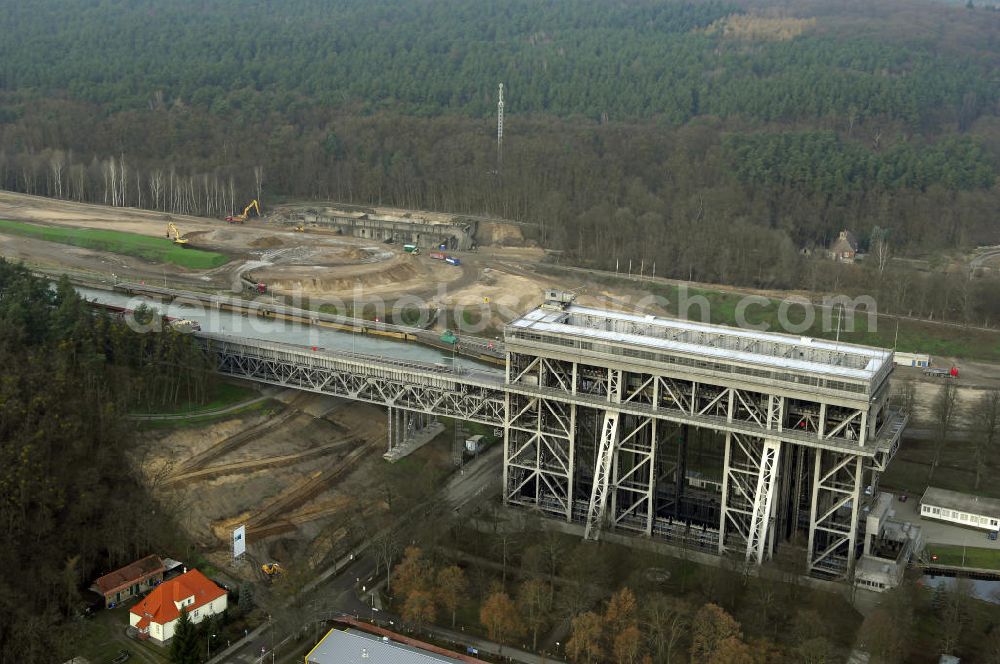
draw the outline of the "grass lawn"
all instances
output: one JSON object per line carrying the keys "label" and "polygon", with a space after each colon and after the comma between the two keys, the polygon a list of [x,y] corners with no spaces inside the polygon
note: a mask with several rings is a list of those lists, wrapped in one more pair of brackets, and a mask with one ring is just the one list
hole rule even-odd
{"label": "grass lawn", "polygon": [[205,400],[194,402],[180,402],[176,404],[168,405],[148,411],[137,411],[133,414],[189,414],[196,415],[201,412],[218,410],[235,404],[253,399],[259,395],[256,390],[244,385],[218,380],[210,387]]}
{"label": "grass lawn", "polygon": [[208,269],[218,267],[230,260],[223,254],[175,245],[173,240],[117,231],[62,227],[53,227],[7,220],[0,220],[0,232],[81,247],[89,249],[127,255],[151,262],[170,263],[186,268],[199,269]]}
{"label": "grass lawn", "polygon": [[991,456],[986,459],[979,488],[975,489],[974,450],[970,441],[949,441],[942,447],[940,464],[929,482],[928,477],[933,456],[934,441],[928,440],[914,440],[904,438],[902,445],[880,481],[880,487],[887,491],[904,492],[915,498],[920,496],[928,485],[951,490],[996,498],[1000,498],[1000,484],[988,480],[1000,471],[1000,467]]}
{"label": "grass lawn", "polygon": [[169,650],[147,642],[139,642],[129,638],[124,634],[129,621],[129,611],[127,606],[113,609],[101,609],[91,618],[80,620],[75,623],[70,631],[68,649],[76,656],[84,657],[94,664],[109,662],[123,649],[130,651],[132,655],[130,661],[143,662],[156,662],[166,664],[170,661]]}
{"label": "grass lawn", "polygon": [[[839,337],[841,341],[890,348],[894,346],[901,352],[917,352],[1000,362],[1000,333],[979,331],[908,320],[900,320],[896,340],[896,320],[883,317],[876,320],[875,330],[869,330],[867,316],[859,310],[854,318],[854,331],[849,331],[846,316]],[[701,321],[703,308],[697,304],[698,298],[704,298],[708,303],[709,323],[735,325],[737,306],[745,295],[704,288],[687,288],[683,298],[678,286],[659,283],[641,283],[623,278],[596,276],[594,280],[608,285],[641,288],[650,294],[666,300],[665,307],[670,315]],[[753,303],[744,310],[745,320],[751,324],[766,324],[769,331],[784,332],[778,322],[780,299],[767,298],[765,302]],[[837,314],[816,307],[814,323],[806,330],[795,333],[810,337],[833,339],[837,337]],[[794,324],[802,322],[804,314],[802,305],[794,304],[788,308],[788,318]],[[551,274],[563,274],[552,269]],[[827,319],[824,327],[824,315]]]}
{"label": "grass lawn", "polygon": [[[848,318],[844,319],[839,335],[840,341],[889,348],[895,347],[902,352],[915,352],[990,360],[1000,360],[1000,334],[938,325],[916,321],[900,320],[897,341],[895,321],[878,317],[873,329],[869,329],[867,316],[861,311],[855,315],[853,331],[848,329]],[[688,300],[700,295],[709,302],[711,323],[736,325],[736,307],[744,296],[716,291],[692,288],[688,290]],[[750,306],[744,313],[750,324],[764,324],[772,331],[783,331],[778,319],[780,300],[768,299],[767,304]],[[825,312],[817,307],[813,324],[800,334],[811,337],[833,339],[837,337],[837,313]],[[669,298],[671,313],[677,314],[680,301],[678,288],[653,285],[650,290]],[[789,307],[788,317],[793,324],[803,321],[804,313],[800,304]],[[693,304],[688,310],[692,316],[700,316],[700,308]],[[827,318],[824,326],[824,312]]]}
{"label": "grass lawn", "polygon": [[927,544],[927,556],[937,556],[936,563],[943,565],[950,565],[984,569],[1000,569],[1000,551],[992,549],[933,544]]}
{"label": "grass lawn", "polygon": [[140,430],[167,430],[197,428],[216,421],[245,415],[258,411],[276,413],[284,408],[285,404],[277,400],[267,399],[268,400],[253,403],[241,408],[219,414],[208,414],[200,416],[194,416],[181,419],[159,420],[147,420],[134,422]]}

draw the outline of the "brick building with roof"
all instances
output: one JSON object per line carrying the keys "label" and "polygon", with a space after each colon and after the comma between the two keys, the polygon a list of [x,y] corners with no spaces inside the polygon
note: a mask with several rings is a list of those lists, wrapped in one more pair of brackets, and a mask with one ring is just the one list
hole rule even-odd
{"label": "brick building with roof", "polygon": [[829,253],[832,259],[839,262],[853,263],[859,250],[859,244],[857,239],[851,231],[847,230],[842,230],[834,241],[830,246]]}
{"label": "brick building with roof", "polygon": [[130,610],[130,626],[135,629],[140,639],[149,639],[161,644],[172,639],[181,608],[186,610],[192,623],[199,623],[207,617],[224,612],[227,607],[227,592],[211,581],[197,570],[190,570],[175,578],[164,582],[158,586]]}
{"label": "brick building with roof", "polygon": [[110,608],[130,598],[141,594],[162,582],[166,569],[162,560],[156,555],[150,555],[98,578],[94,583],[92,589],[104,597],[106,607]]}

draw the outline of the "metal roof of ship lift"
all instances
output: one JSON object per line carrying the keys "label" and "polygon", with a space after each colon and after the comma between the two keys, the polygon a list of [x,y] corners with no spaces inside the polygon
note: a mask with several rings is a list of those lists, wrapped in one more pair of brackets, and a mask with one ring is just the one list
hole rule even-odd
{"label": "metal roof of ship lift", "polygon": [[887,363],[891,363],[892,351],[878,348],[779,333],[759,331],[683,320],[631,314],[571,305],[562,310],[538,307],[510,324],[513,329],[611,342],[687,355],[746,363],[860,380],[872,380]]}

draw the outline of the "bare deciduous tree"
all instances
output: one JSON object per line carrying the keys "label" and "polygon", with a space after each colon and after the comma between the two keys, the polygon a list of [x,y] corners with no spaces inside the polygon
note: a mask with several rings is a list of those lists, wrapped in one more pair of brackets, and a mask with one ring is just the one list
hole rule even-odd
{"label": "bare deciduous tree", "polygon": [[149,186],[151,201],[151,207],[154,209],[160,209],[164,185],[163,171],[160,169],[155,169],[149,173]]}
{"label": "bare deciduous tree", "polygon": [[889,240],[889,229],[875,226],[872,232],[870,247],[871,252],[875,260],[880,277],[883,273],[888,264],[891,252]]}
{"label": "bare deciduous tree", "polygon": [[976,459],[976,466],[975,489],[979,488],[987,454],[992,451],[1000,431],[1000,390],[995,389],[981,396],[975,415],[977,430],[974,440]]}
{"label": "bare deciduous tree", "polygon": [[934,444],[934,456],[928,477],[928,481],[932,480],[936,469],[940,463],[941,452],[946,441],[951,432],[956,412],[957,396],[956,386],[953,382],[949,382],[941,387],[932,409],[936,425],[936,436]]}
{"label": "bare deciduous tree", "polygon": [[659,594],[655,594],[643,602],[643,620],[655,650],[656,660],[670,664],[675,651],[683,637],[687,634],[691,623],[691,606],[682,599]]}
{"label": "bare deciduous tree", "polygon": [[66,163],[66,158],[64,153],[60,150],[56,150],[50,155],[49,164],[52,174],[54,192],[50,192],[57,198],[63,198],[63,173]]}
{"label": "bare deciduous tree", "polygon": [[254,167],[254,178],[255,182],[256,198],[260,204],[262,195],[263,171],[263,166],[258,165]]}

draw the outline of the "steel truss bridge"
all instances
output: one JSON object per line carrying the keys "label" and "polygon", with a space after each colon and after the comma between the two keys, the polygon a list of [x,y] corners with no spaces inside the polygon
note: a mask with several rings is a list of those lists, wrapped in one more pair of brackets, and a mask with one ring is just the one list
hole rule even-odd
{"label": "steel truss bridge", "polygon": [[[582,524],[587,538],[597,539],[604,529],[631,532],[743,558],[749,565],[764,562],[784,541],[803,550],[809,574],[844,579],[851,571],[863,539],[861,512],[878,494],[878,479],[897,449],[908,416],[888,405],[891,352],[779,335],[753,334],[710,325],[689,325],[585,309],[565,302],[545,305],[511,324],[506,331],[506,367],[503,373],[472,368],[460,371],[437,365],[345,353],[333,355],[282,344],[210,334],[198,334],[221,374],[380,405],[405,412],[462,419],[503,430],[503,497],[506,504],[530,507],[555,518]],[[691,480],[687,450],[691,436],[707,437],[717,443],[721,491],[706,491]]]}

